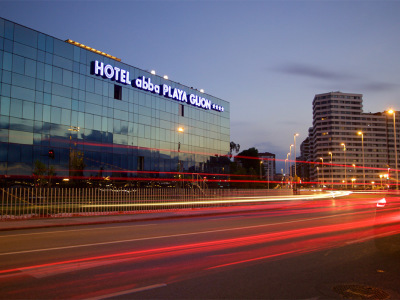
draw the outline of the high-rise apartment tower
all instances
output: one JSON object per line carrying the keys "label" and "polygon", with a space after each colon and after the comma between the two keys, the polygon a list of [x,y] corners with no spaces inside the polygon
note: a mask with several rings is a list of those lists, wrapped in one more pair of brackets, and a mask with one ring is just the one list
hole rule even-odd
{"label": "high-rise apartment tower", "polygon": [[[309,130],[310,150],[310,160],[312,164],[310,168],[311,180],[327,187],[352,187],[356,186],[360,188],[390,184],[396,184],[396,154],[399,162],[399,126],[396,127],[397,154],[395,151],[395,144],[393,115],[387,112],[369,113],[363,113],[362,107],[363,95],[359,94],[336,92],[315,95],[313,102],[313,127]],[[396,111],[396,116],[400,115]]]}

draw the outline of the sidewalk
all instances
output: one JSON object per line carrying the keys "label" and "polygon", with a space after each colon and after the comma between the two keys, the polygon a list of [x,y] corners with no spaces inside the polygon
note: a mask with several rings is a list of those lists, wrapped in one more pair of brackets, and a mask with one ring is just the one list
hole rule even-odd
{"label": "sidewalk", "polygon": [[0,221],[0,231],[5,231],[40,228],[72,226],[91,225],[114,223],[135,222],[168,219],[219,215],[230,214],[245,213],[257,210],[258,211],[262,211],[281,208],[285,205],[274,203],[269,204],[241,206],[219,207],[210,208],[184,209],[172,211],[129,214],[107,215],[57,218],[23,219]]}

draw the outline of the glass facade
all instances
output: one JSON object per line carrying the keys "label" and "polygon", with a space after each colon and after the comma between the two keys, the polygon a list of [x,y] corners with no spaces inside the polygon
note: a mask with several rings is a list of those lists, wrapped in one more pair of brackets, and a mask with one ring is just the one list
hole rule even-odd
{"label": "glass facade", "polygon": [[[98,177],[130,178],[141,177],[167,177],[177,171],[191,173],[222,172],[226,167],[218,158],[229,154],[230,132],[230,110],[228,102],[142,70],[39,32],[0,18],[0,177],[31,177],[35,170],[35,163],[41,162],[48,168],[52,167],[58,177],[79,176],[83,178]],[[151,83],[160,87],[167,86],[189,96],[186,102],[167,97],[163,92],[157,93],[134,86],[135,79],[144,77],[151,79]],[[93,73],[93,65],[95,61],[129,73],[131,85]],[[218,109],[206,109],[190,104],[189,95],[207,98]],[[183,127],[183,133],[177,129]]]}

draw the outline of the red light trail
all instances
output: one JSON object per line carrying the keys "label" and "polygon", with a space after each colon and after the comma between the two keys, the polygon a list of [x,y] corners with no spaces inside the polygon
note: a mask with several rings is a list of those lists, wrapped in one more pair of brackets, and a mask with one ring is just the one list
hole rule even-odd
{"label": "red light trail", "polygon": [[[112,235],[109,242],[82,245],[78,244],[74,248],[88,250],[70,259],[56,259],[55,255],[42,255],[45,254],[69,252],[73,250],[67,243],[64,250],[62,246],[51,249],[41,249],[40,263],[24,264],[0,270],[0,284],[7,282],[23,282],[32,278],[36,280],[34,285],[28,285],[15,291],[13,298],[29,293],[33,289],[43,289],[46,284],[46,278],[55,278],[55,276],[67,276],[68,280],[52,284],[51,289],[62,293],[65,298],[77,297],[71,286],[79,288],[79,298],[99,297],[105,294],[120,293],[124,290],[135,291],[147,286],[157,286],[183,280],[196,274],[203,274],[222,271],[231,268],[240,268],[249,265],[308,254],[318,251],[324,251],[373,239],[377,235],[382,236],[400,234],[399,217],[398,211],[390,206],[384,206],[384,217],[375,220],[373,212],[379,197],[364,197],[360,196],[353,199],[338,199],[298,202],[290,202],[277,210],[272,203],[270,211],[257,211],[253,214],[233,214],[230,223],[235,224],[234,220],[264,220],[252,225],[222,226],[223,222],[215,223],[211,222],[207,230],[189,231],[182,227],[179,233],[161,236],[153,234],[145,238],[113,241]],[[30,254],[28,250],[23,253],[2,253],[3,258]],[[85,274],[95,268],[97,273],[93,276],[80,275],[76,278],[76,274]],[[392,197],[388,203],[400,205],[400,199]],[[125,251],[118,251],[116,245],[124,246]],[[46,261],[47,256],[54,257]],[[92,249],[95,254],[90,254]]]}

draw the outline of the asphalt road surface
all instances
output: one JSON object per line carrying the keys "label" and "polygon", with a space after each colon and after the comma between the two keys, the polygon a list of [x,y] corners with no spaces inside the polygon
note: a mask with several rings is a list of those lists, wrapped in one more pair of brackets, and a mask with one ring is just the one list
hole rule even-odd
{"label": "asphalt road surface", "polygon": [[[388,210],[383,220],[390,220],[385,228],[376,231],[375,209],[377,200],[383,195],[365,194],[354,194],[346,197],[325,200],[295,201],[286,202],[263,210],[243,213],[232,213],[210,217],[198,217],[139,222],[11,231],[0,232],[0,299],[7,299],[175,299],[190,298],[207,299],[211,298],[282,299],[400,299],[400,257],[398,253],[383,255],[375,246],[375,235],[389,235],[400,234],[398,211]],[[386,197],[393,202],[400,202],[399,197]]]}

